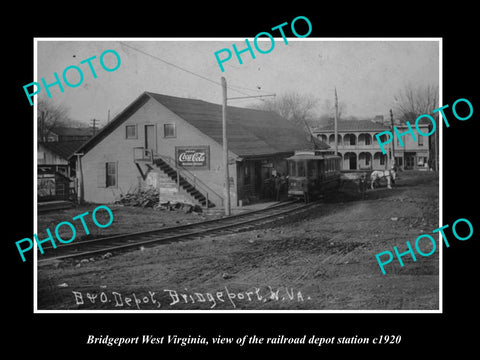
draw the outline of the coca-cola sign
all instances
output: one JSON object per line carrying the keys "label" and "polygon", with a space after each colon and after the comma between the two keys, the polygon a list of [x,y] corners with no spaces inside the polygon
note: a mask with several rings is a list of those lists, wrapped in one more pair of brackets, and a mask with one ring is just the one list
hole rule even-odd
{"label": "coca-cola sign", "polygon": [[188,146],[184,147],[175,147],[177,165],[191,169],[209,169],[209,146]]}

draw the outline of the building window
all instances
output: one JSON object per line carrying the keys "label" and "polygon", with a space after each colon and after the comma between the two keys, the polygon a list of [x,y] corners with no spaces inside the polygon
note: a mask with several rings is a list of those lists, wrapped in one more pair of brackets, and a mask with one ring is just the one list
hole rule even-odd
{"label": "building window", "polygon": [[417,165],[421,167],[426,167],[428,162],[428,161],[427,157],[422,156],[418,156]]}
{"label": "building window", "polygon": [[106,165],[106,187],[116,187],[117,185],[117,169],[116,162],[107,162]]}
{"label": "building window", "polygon": [[167,138],[169,137],[172,138],[176,137],[176,133],[175,124],[164,124],[164,137]]}
{"label": "building window", "polygon": [[126,139],[137,139],[137,126],[135,125],[127,125],[126,128]]}
{"label": "building window", "polygon": [[352,146],[356,145],[356,136],[353,134],[346,134],[344,138],[345,141],[345,137],[349,136],[348,137],[346,141],[346,145],[350,145]]}
{"label": "building window", "polygon": [[56,166],[56,172],[57,172],[65,176],[68,176],[68,171],[67,166]]}
{"label": "building window", "polygon": [[423,136],[418,136],[418,146],[423,146],[424,144],[423,140]]}
{"label": "building window", "polygon": [[385,165],[385,163],[386,155],[382,155],[384,154],[380,155],[380,165]]}

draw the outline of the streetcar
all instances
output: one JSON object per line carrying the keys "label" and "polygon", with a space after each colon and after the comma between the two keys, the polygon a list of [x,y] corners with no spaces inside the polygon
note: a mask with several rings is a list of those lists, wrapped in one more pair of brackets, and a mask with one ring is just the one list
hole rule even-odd
{"label": "streetcar", "polygon": [[330,150],[309,150],[305,151],[295,151],[293,156],[287,158],[289,174],[288,183],[288,194],[289,198],[301,198],[307,202],[322,195],[329,190],[336,190],[340,186],[341,180],[341,157],[336,155]]}

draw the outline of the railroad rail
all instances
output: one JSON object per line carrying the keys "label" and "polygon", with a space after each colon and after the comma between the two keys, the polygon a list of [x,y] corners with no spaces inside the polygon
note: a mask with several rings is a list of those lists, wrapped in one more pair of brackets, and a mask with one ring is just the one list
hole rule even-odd
{"label": "railroad rail", "polygon": [[306,204],[299,201],[288,201],[266,208],[206,221],[139,232],[124,234],[74,242],[55,247],[44,247],[44,254],[37,257],[38,263],[43,263],[55,260],[64,260],[82,257],[87,258],[97,255],[121,251],[129,249],[196,238],[209,234],[226,234],[250,229],[263,223],[272,221],[282,216],[305,211],[319,205],[319,201]]}

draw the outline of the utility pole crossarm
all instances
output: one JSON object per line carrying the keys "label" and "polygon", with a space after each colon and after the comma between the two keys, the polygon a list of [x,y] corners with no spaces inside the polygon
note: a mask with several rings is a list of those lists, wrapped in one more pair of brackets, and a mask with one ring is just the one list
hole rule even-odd
{"label": "utility pole crossarm", "polygon": [[252,98],[270,97],[274,97],[277,95],[275,94],[268,94],[264,95],[255,95],[251,96],[235,97],[228,98],[227,100],[243,99]]}

